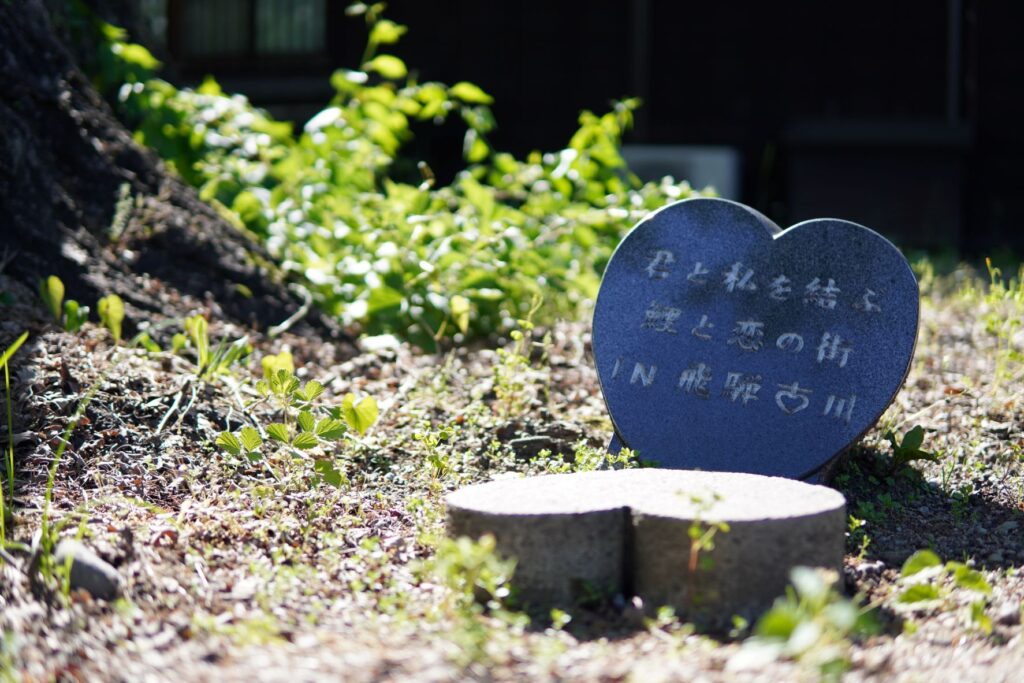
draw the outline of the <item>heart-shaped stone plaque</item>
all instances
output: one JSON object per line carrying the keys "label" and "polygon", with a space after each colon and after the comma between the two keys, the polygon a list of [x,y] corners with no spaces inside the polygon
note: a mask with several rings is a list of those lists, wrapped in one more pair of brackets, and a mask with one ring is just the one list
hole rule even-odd
{"label": "heart-shaped stone plaque", "polygon": [[890,242],[868,228],[840,219],[814,219],[783,230],[753,209],[723,199],[697,198],[671,204],[641,221],[618,246],[605,271],[593,316],[593,351],[603,394],[620,442],[663,467],[745,472],[798,478],[813,475],[875,424],[905,380],[916,344],[919,313],[918,284],[905,258]]}

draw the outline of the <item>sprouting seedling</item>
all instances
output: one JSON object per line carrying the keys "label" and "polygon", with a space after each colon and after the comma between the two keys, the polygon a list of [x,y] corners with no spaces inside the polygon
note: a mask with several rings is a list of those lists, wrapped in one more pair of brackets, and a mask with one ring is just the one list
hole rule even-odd
{"label": "sprouting seedling", "polygon": [[75,300],[68,300],[63,303],[64,321],[64,328],[69,332],[77,332],[88,319],[88,315],[90,310],[88,306],[82,306]]}
{"label": "sprouting seedling", "polygon": [[110,331],[116,344],[120,342],[122,333],[122,324],[125,314],[123,301],[117,294],[109,294],[98,301],[97,308],[101,323]]}
{"label": "sprouting seedling", "polygon": [[76,300],[64,300],[65,292],[65,287],[60,278],[54,274],[40,281],[40,295],[50,313],[58,324],[62,324],[65,330],[72,332],[77,332],[88,318],[89,307],[80,305]]}
{"label": "sprouting seedling", "polygon": [[[208,323],[202,315],[198,314],[185,319],[184,324],[187,337],[196,351],[197,375],[204,380],[210,380],[220,375],[228,374],[232,366],[250,354],[252,350],[246,335],[230,343],[222,338],[215,347],[211,347],[208,330]],[[175,335],[172,344],[172,351],[178,351],[184,344],[186,339]]]}
{"label": "sprouting seedling", "polygon": [[63,283],[60,278],[55,275],[51,275],[40,282],[40,295],[54,319],[60,324],[63,311],[63,300],[65,292],[65,288]]}

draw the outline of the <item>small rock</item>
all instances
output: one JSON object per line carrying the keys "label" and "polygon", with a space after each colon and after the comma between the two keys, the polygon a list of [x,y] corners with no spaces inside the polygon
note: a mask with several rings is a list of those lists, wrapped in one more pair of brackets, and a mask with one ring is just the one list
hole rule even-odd
{"label": "small rock", "polygon": [[89,592],[95,599],[112,600],[120,593],[121,583],[120,575],[114,567],[102,559],[86,546],[76,540],[66,539],[59,543],[54,554],[54,561],[57,566],[62,566],[70,557],[71,563],[69,581],[71,590],[83,589]]}
{"label": "small rock", "polygon": [[1003,605],[996,614],[995,621],[999,624],[1009,626],[1018,625],[1021,621],[1021,603],[1016,601],[1012,601]]}
{"label": "small rock", "polygon": [[1002,553],[997,551],[990,554],[987,558],[988,562],[995,564],[1000,564],[1004,562],[1004,557]]}
{"label": "small rock", "polygon": [[862,562],[856,566],[855,571],[858,577],[862,578],[872,576],[879,576],[886,565],[883,561],[878,560],[876,561],[870,561]]}

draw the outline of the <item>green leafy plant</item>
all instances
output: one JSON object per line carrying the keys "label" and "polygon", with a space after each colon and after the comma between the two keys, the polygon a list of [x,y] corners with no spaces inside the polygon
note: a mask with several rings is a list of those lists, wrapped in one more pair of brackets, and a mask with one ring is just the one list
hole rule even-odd
{"label": "green leafy plant", "polygon": [[122,325],[125,315],[124,303],[118,295],[114,294],[110,294],[98,300],[97,309],[101,323],[110,331],[116,344],[120,342],[122,334]]}
{"label": "green leafy plant", "polygon": [[797,567],[790,574],[791,586],[755,624],[753,636],[747,639],[738,653],[730,659],[726,670],[757,669],[776,659],[792,659],[814,668],[822,679],[838,681],[850,663],[851,638],[877,633],[878,625],[871,609],[860,605],[860,598],[847,599],[834,589],[839,576],[835,571]]}
{"label": "green leafy plant", "polygon": [[369,396],[358,399],[351,393],[345,395],[339,407],[322,406],[319,400],[326,388],[319,381],[311,380],[303,384],[295,377],[290,354],[278,354],[262,359],[266,377],[257,383],[256,390],[261,399],[270,400],[276,405],[281,421],[273,422],[263,427],[263,434],[254,427],[245,426],[237,432],[223,431],[216,440],[217,445],[233,456],[243,456],[255,461],[261,457],[261,449],[274,451],[284,449],[297,459],[303,459],[305,451],[313,453],[314,469],[325,482],[337,487],[345,483],[344,475],[336,469],[330,447],[331,443],[339,441],[351,431],[363,436],[375,422],[379,413],[375,400]]}
{"label": "green leafy plant", "polygon": [[[495,149],[488,136],[496,125],[490,106],[492,98],[478,86],[463,81],[452,84],[419,80],[397,56],[379,51],[403,38],[407,28],[383,17],[383,6],[364,4],[352,11],[368,25],[367,45],[357,69],[339,69],[331,78],[335,98],[299,132],[250,105],[243,97],[227,95],[210,79],[194,90],[180,89],[152,76],[157,63],[143,48],[126,43],[122,32],[107,26],[99,31],[102,58],[97,66],[122,117],[135,125],[138,139],[153,149],[223,215],[263,240],[284,271],[305,286],[322,309],[373,334],[394,333],[430,349],[447,337],[457,340],[511,330],[529,311],[535,294],[546,292],[546,306],[536,314],[538,323],[578,312],[581,304],[595,296],[603,268],[623,233],[648,211],[694,194],[687,184],[670,181],[642,184],[627,168],[619,149],[622,135],[631,125],[638,100],[615,102],[607,114],[581,113],[578,130],[562,150],[519,159]],[[462,147],[467,167],[448,186],[439,186],[429,166],[406,155],[415,122],[443,123],[457,117],[465,127]]]}
{"label": "green leafy plant", "polygon": [[[896,606],[912,613],[932,609],[958,608],[967,623],[985,633],[992,632],[992,622],[985,612],[986,600],[992,589],[983,573],[970,567],[964,563],[952,561],[944,563],[933,551],[925,549],[914,553],[902,564],[900,582],[902,587],[896,599]],[[951,588],[963,590],[974,596],[967,609],[961,609],[953,600]]]}
{"label": "green leafy plant", "polygon": [[447,475],[451,470],[451,453],[447,450],[442,448],[442,445],[448,443],[456,434],[457,426],[453,424],[447,424],[434,428],[427,421],[420,429],[413,433],[413,438],[421,443],[426,451],[427,459],[427,465],[430,469],[431,479],[435,481]]}
{"label": "green leafy plant", "polygon": [[893,469],[898,471],[906,467],[913,461],[922,460],[934,462],[941,456],[935,452],[926,451],[921,449],[924,439],[924,430],[921,426],[917,425],[905,433],[900,441],[892,431],[885,433],[885,438],[890,442],[893,452]]}

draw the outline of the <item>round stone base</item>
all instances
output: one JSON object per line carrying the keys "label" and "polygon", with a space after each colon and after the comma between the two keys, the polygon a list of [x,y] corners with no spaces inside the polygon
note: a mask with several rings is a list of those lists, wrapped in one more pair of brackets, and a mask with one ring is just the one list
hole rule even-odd
{"label": "round stone base", "polygon": [[845,500],[837,491],[788,479],[748,474],[651,469],[636,469],[505,479],[464,488],[447,496],[449,535],[477,537],[494,534],[498,553],[518,561],[513,582],[527,607],[568,606],[596,592],[640,597],[648,610],[670,605],[682,617],[711,629],[728,628],[734,614],[753,620],[785,591],[790,570],[799,565],[840,569],[844,550]]}

